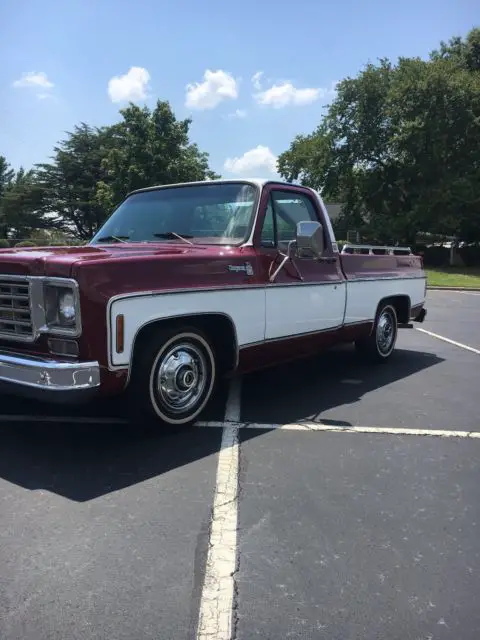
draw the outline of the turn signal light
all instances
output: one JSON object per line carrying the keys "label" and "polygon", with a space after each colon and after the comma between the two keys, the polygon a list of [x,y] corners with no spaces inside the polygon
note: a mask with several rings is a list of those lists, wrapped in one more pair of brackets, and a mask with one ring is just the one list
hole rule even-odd
{"label": "turn signal light", "polygon": [[123,353],[124,349],[124,314],[119,314],[116,318],[116,353]]}

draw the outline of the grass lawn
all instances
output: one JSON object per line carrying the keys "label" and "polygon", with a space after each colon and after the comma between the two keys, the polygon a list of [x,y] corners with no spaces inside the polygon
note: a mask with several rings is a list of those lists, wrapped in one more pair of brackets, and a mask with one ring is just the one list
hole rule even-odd
{"label": "grass lawn", "polygon": [[467,287],[480,288],[480,268],[477,267],[467,268],[442,267],[444,268],[427,268],[425,269],[427,276],[427,285],[432,286],[461,287]]}

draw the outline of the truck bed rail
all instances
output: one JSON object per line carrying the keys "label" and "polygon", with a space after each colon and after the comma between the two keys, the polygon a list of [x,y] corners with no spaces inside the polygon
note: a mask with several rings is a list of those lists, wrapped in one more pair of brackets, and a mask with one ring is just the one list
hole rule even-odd
{"label": "truck bed rail", "polygon": [[387,246],[363,244],[356,244],[346,243],[342,249],[341,254],[351,254],[374,255],[412,255],[411,247],[391,246]]}

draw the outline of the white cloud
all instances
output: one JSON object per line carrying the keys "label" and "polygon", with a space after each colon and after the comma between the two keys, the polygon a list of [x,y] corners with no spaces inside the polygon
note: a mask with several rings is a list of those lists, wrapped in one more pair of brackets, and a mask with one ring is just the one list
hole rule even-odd
{"label": "white cloud", "polygon": [[269,148],[258,144],[258,146],[246,152],[240,157],[227,158],[224,164],[224,168],[227,172],[238,175],[250,175],[254,174],[260,170],[272,174],[276,174],[277,170],[276,164],[277,158]]}
{"label": "white cloud", "polygon": [[146,99],[149,86],[150,76],[149,72],[145,68],[139,67],[131,67],[126,74],[112,77],[108,83],[108,95],[113,103],[126,102],[137,102]]}
{"label": "white cloud", "polygon": [[242,119],[246,118],[247,114],[247,111],[242,109],[236,109],[234,112],[230,113],[226,116],[229,119]]}
{"label": "white cloud", "polygon": [[252,76],[251,81],[256,91],[261,91],[262,88],[261,81],[260,81],[262,77],[264,72],[262,71],[258,71]]}
{"label": "white cloud", "polygon": [[303,106],[314,102],[320,99],[333,97],[335,94],[335,83],[332,83],[331,88],[307,88],[299,89],[295,88],[291,82],[285,82],[281,84],[275,84],[271,87],[254,95],[254,97],[259,104],[273,107],[274,108],[283,108],[289,106]]}
{"label": "white cloud", "polygon": [[203,82],[190,84],[186,85],[186,95],[185,106],[189,108],[198,109],[213,109],[226,99],[236,99],[238,96],[238,84],[234,77],[227,72],[222,70],[212,71],[207,69],[204,74],[204,78]]}
{"label": "white cloud", "polygon": [[24,72],[21,77],[21,78],[13,82],[13,87],[18,88],[33,87],[37,88],[48,89],[53,88],[54,84],[49,80],[45,72],[37,72],[31,71],[29,72]]}

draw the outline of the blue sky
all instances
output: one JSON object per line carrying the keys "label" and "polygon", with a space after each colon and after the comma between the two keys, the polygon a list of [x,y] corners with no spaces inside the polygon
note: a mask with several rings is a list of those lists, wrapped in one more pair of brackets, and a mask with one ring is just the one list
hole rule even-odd
{"label": "blue sky", "polygon": [[332,85],[347,75],[354,75],[368,62],[385,56],[393,60],[400,56],[425,56],[441,42],[455,35],[464,35],[479,22],[478,0],[404,0],[398,3],[375,0],[326,2],[322,0],[275,1],[271,0],[244,0],[238,4],[217,0],[180,0],[169,2],[158,0],[26,0],[21,3],[3,2],[0,12],[0,151],[15,168],[45,161],[58,141],[81,120],[97,126],[114,122],[129,96],[140,104],[154,105],[157,98],[169,100],[178,118],[192,116],[191,139],[210,154],[211,166],[223,175],[270,175],[277,155],[288,147],[295,134],[311,132],[321,119],[323,107],[332,97]]}

